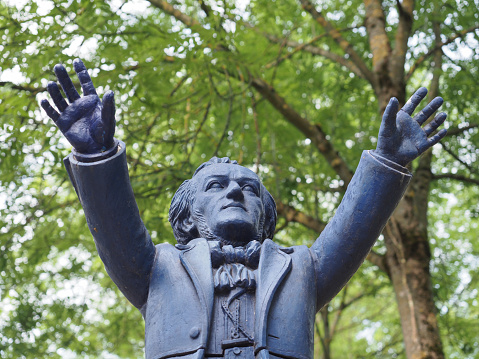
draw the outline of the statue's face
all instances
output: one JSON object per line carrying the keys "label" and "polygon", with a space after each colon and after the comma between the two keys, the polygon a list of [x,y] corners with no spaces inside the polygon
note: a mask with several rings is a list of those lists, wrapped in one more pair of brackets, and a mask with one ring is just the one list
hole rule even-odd
{"label": "statue's face", "polygon": [[196,193],[191,209],[193,220],[201,232],[201,225],[198,221],[203,221],[215,237],[226,243],[237,245],[243,245],[254,239],[260,239],[262,229],[261,224],[263,219],[264,211],[261,195],[261,183],[257,175],[248,169],[238,165],[221,163],[208,166],[201,170],[192,180],[195,181]]}

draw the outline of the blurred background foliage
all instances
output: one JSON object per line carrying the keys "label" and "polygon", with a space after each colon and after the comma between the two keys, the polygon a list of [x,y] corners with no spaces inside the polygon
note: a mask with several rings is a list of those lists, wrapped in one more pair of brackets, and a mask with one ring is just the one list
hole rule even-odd
{"label": "blurred background foliage", "polygon": [[[252,86],[253,78],[265,79],[293,108],[313,123],[318,123],[352,171],[356,167],[362,151],[375,148],[380,121],[378,102],[370,84],[333,60],[310,53],[301,47],[322,33],[298,2],[272,0],[176,1],[170,3],[195,21],[187,26],[158,7],[159,1],[18,0],[0,2],[0,357],[5,358],[142,358],[144,324],[140,314],[123,298],[104,271],[75,194],[61,161],[72,149],[37,104],[46,97],[46,83],[55,79],[52,69],[56,63],[63,63],[71,75],[73,58],[83,58],[100,95],[110,89],[115,92],[118,138],[126,142],[131,181],[142,217],[155,243],[175,242],[167,218],[171,197],[182,181],[190,177],[195,168],[212,156],[229,156],[257,172],[277,201],[290,206],[321,223],[329,221],[344,192],[343,182],[303,133],[282,117]],[[475,28],[445,45],[439,91],[446,100],[444,110],[450,114],[445,125],[452,134],[434,149],[432,170],[436,177],[430,187],[428,229],[432,250],[431,273],[444,351],[449,358],[479,358],[479,310],[478,173],[478,32]],[[386,274],[367,261],[348,286],[317,316],[316,358],[405,358],[400,321],[393,289]],[[406,62],[406,71],[433,47],[431,24],[433,10],[440,6],[443,42],[478,23],[478,1],[424,1],[415,2],[415,20]],[[371,67],[372,58],[364,26],[365,6],[358,0],[319,1],[315,3]],[[283,245],[311,245],[319,232],[280,215],[275,239]],[[408,94],[432,80],[432,59],[427,55],[407,83]],[[383,1],[390,34],[397,28],[396,1]],[[333,54],[344,55],[329,36],[320,39],[322,47]],[[381,238],[375,248],[379,254],[385,251]],[[298,43],[295,48],[283,38]]]}

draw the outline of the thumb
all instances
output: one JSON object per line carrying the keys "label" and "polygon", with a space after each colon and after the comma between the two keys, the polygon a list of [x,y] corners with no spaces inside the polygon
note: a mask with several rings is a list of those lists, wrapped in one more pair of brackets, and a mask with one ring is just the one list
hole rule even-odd
{"label": "thumb", "polygon": [[379,133],[380,136],[389,136],[396,131],[396,116],[398,111],[399,101],[394,97],[392,97],[387,105],[383,115]]}
{"label": "thumb", "polygon": [[108,141],[112,139],[114,135],[116,122],[115,117],[115,111],[114,92],[110,90],[103,97],[102,103],[101,120],[103,124],[105,131],[105,136]]}

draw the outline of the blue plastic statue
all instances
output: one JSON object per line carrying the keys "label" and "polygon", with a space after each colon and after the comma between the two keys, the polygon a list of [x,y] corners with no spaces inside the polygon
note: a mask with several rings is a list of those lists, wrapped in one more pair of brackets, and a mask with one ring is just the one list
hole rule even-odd
{"label": "blue plastic statue", "polygon": [[198,167],[192,178],[182,184],[173,198],[169,218],[178,244],[174,246],[165,243],[155,246],[141,220],[129,180],[124,143],[115,139],[115,116],[114,97],[111,91],[100,100],[83,63],[78,59],[73,62],[85,96],[79,96],[63,65],[56,65],[54,70],[67,98],[66,103],[55,81],[47,85],[57,111],[45,99],[41,105],[72,145],[74,150],[64,161],[68,172],[82,205],[99,253],[109,275],[128,300],[141,312],[146,322],[146,359],[219,357],[230,358],[312,358],[315,313],[333,298],[354,274],[367,255],[405,191],[411,176],[404,166],[435,144],[447,133],[444,129],[428,138],[444,121],[447,115],[440,113],[425,128],[420,127],[442,104],[442,98],[436,98],[412,119],[412,113],[428,91],[421,87],[399,112],[397,99],[392,98],[384,113],[376,150],[363,152],[357,170],[335,215],[311,248],[304,246],[283,248],[271,241],[276,223],[276,210],[274,201],[255,173],[226,158],[214,158]]}

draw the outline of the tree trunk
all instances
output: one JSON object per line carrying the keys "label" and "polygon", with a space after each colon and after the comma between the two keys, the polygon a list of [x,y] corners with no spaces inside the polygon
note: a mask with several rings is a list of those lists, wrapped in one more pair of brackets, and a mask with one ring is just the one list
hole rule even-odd
{"label": "tree trunk", "polygon": [[[414,196],[422,197],[416,187],[422,185],[421,180],[416,179],[385,229],[385,241],[387,249],[386,262],[397,299],[407,357],[411,359],[428,358],[444,358],[436,316],[429,265],[431,255],[427,235],[427,229],[424,225],[427,220],[426,215],[418,216],[417,211],[428,205],[426,197],[423,205],[418,202],[422,201]],[[416,172],[416,178],[422,175]]]}
{"label": "tree trunk", "polygon": [[323,326],[324,335],[322,336],[318,329],[317,330],[320,340],[323,351],[322,352],[322,359],[331,359],[331,343],[332,339],[331,335],[329,319],[329,304],[328,304],[320,310],[320,315]]}
{"label": "tree trunk", "polygon": [[[428,226],[427,212],[428,208],[428,199],[432,175],[431,171],[432,151],[430,148],[420,159],[418,166],[415,171],[414,177],[406,194],[391,218],[384,232],[386,247],[386,266],[395,291],[401,321],[406,353],[408,359],[421,359],[426,358],[437,359],[444,358],[443,350],[438,325],[430,272],[429,268],[431,256],[427,230]],[[434,72],[429,91],[429,101],[438,95],[439,88],[439,79],[442,63],[442,52],[439,47],[434,54]],[[440,29],[439,24],[435,23],[434,30],[436,37],[436,43],[440,43]],[[403,87],[401,93],[406,92]],[[385,106],[384,102],[381,107]]]}

